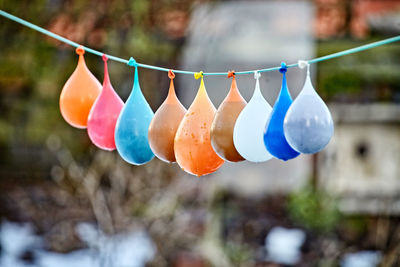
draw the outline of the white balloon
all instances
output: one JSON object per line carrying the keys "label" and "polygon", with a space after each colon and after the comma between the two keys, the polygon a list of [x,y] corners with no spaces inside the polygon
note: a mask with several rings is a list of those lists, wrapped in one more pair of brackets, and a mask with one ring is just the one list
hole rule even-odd
{"label": "white balloon", "polygon": [[269,118],[272,108],[264,98],[260,91],[259,80],[259,75],[258,72],[255,76],[257,80],[254,92],[252,97],[248,103],[239,115],[236,121],[234,129],[233,138],[234,144],[237,150],[242,157],[249,161],[256,162],[263,162],[272,158],[272,155],[266,149],[263,138],[265,128]]}

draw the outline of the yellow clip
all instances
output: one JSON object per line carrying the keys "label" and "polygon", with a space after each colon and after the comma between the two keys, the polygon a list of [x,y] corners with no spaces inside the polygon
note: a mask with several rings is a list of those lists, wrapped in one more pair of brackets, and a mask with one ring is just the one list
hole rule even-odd
{"label": "yellow clip", "polygon": [[204,77],[203,76],[203,71],[198,72],[194,73],[194,78],[197,79]]}

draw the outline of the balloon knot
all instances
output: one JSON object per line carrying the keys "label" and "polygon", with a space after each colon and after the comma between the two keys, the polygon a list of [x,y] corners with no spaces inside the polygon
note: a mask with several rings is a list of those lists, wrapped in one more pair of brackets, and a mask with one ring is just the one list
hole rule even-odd
{"label": "balloon knot", "polygon": [[256,71],[254,71],[254,79],[256,79],[260,78],[261,74],[258,70]]}
{"label": "balloon knot", "polygon": [[298,65],[300,69],[302,69],[309,66],[309,63],[306,61],[302,60],[298,60]]}
{"label": "balloon knot", "polygon": [[171,70],[168,71],[168,76],[171,80],[175,78],[175,75],[173,71]]}
{"label": "balloon knot", "polygon": [[133,57],[131,57],[128,62],[127,64],[132,67],[137,67],[138,65],[136,61]]}
{"label": "balloon knot", "polygon": [[303,68],[307,67],[307,75],[311,74],[310,73],[310,65],[308,61],[300,60],[298,61],[298,65],[300,69],[305,69]]}
{"label": "balloon knot", "polygon": [[204,77],[203,76],[203,71],[198,72],[194,73],[194,78],[197,79]]}
{"label": "balloon knot", "polygon": [[85,52],[84,48],[82,48],[84,47],[80,45],[77,49],[76,47],[76,53],[79,55],[83,55]]}
{"label": "balloon knot", "polygon": [[280,73],[284,74],[285,73],[287,72],[287,66],[285,62],[282,62],[281,64],[281,68],[279,69]]}
{"label": "balloon knot", "polygon": [[235,71],[233,70],[229,71],[228,72],[227,76],[228,78],[235,77]]}
{"label": "balloon knot", "polygon": [[103,54],[102,57],[103,61],[106,62],[107,62],[108,58],[106,54]]}

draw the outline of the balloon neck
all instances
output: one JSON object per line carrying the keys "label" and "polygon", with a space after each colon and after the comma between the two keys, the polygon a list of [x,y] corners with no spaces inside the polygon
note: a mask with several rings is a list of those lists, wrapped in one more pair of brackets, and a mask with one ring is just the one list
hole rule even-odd
{"label": "balloon neck", "polygon": [[259,79],[257,79],[256,82],[255,90],[254,90],[252,98],[257,97],[258,97],[262,96],[259,83]]}
{"label": "balloon neck", "polygon": [[312,87],[312,83],[309,73],[306,78],[306,79],[303,91],[306,93],[311,93],[315,92],[315,90],[313,86]]}
{"label": "balloon neck", "polygon": [[85,60],[83,54],[79,54],[78,64],[85,65],[86,66]]}
{"label": "balloon neck", "polygon": [[242,101],[243,99],[243,97],[241,95],[237,86],[236,80],[234,76],[233,77],[232,82],[228,97],[229,97],[230,100],[235,101]]}
{"label": "balloon neck", "polygon": [[282,84],[281,89],[280,96],[288,95],[290,98],[290,94],[288,90],[286,77],[285,73],[283,73]]}
{"label": "balloon neck", "polygon": [[135,69],[134,80],[133,87],[128,98],[126,102],[127,104],[131,99],[135,98],[132,96],[139,94],[143,95],[141,91],[138,76],[138,71],[136,66]]}
{"label": "balloon neck", "polygon": [[171,78],[170,85],[167,97],[167,103],[170,103],[175,102],[176,98],[177,99],[175,91],[174,86],[173,80]]}
{"label": "balloon neck", "polygon": [[110,83],[109,73],[108,72],[108,65],[106,61],[104,63],[104,78],[103,85]]}
{"label": "balloon neck", "polygon": [[200,82],[199,93],[201,92],[202,93],[206,93],[206,90],[203,77],[202,77]]}
{"label": "balloon neck", "polygon": [[204,97],[208,97],[204,82],[203,78],[201,78],[200,86],[196,97],[200,97],[200,96],[202,97],[206,96]]}
{"label": "balloon neck", "polygon": [[138,75],[138,68],[139,67],[135,66],[134,82],[134,89],[137,88],[140,90],[140,87]]}

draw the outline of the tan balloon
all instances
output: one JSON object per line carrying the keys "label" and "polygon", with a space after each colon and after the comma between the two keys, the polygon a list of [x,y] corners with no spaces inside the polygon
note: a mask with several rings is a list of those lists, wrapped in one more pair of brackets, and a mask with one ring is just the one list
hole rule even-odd
{"label": "tan balloon", "polygon": [[156,112],[150,124],[148,133],[149,145],[154,154],[161,160],[171,163],[176,161],[174,150],[174,140],[178,127],[186,112],[185,107],[180,102],[176,95],[173,82],[174,75],[170,70],[169,75],[171,80],[168,95],[165,100]]}
{"label": "tan balloon", "polygon": [[210,132],[211,136],[211,143],[213,148],[218,155],[225,160],[232,162],[237,162],[245,160],[237,151],[234,145],[233,140],[233,132],[236,121],[240,113],[247,104],[245,100],[241,95],[237,87],[237,85],[234,74],[229,76],[232,77],[232,82],[230,90],[228,94],[219,107],[212,123]]}

